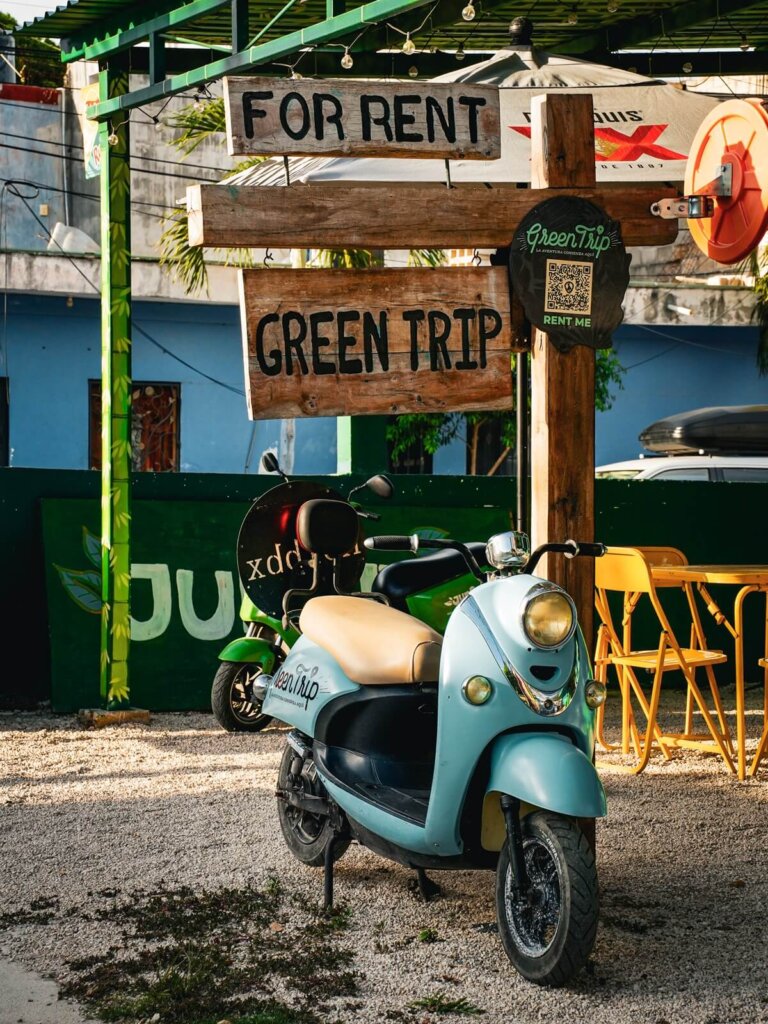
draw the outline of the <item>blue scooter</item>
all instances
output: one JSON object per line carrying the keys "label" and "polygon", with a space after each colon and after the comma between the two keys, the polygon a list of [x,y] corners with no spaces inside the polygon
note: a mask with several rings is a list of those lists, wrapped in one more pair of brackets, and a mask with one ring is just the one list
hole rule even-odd
{"label": "blue scooter", "polygon": [[[444,638],[411,616],[361,594],[309,597],[299,615],[300,637],[276,675],[264,679],[264,712],[291,725],[278,776],[278,816],[288,848],[302,863],[325,868],[325,906],[333,901],[333,865],[353,839],[375,852],[416,870],[420,892],[427,899],[440,890],[425,874],[426,869],[495,869],[498,929],[507,955],[522,976],[539,984],[563,985],[584,965],[592,949],[597,930],[598,890],[594,851],[581,826],[606,813],[605,795],[593,764],[595,712],[605,698],[605,687],[591,678],[589,660],[570,596],[553,584],[532,574],[544,551],[595,557],[605,552],[601,544],[545,544],[529,556],[525,535],[505,532],[490,540],[486,557],[496,571],[486,578],[466,545],[453,541],[404,537],[372,537],[364,542],[371,550],[416,550],[420,547],[451,548],[460,553],[479,582],[451,615]],[[296,523],[300,545],[317,555],[339,560],[356,539],[357,523],[338,502],[319,500],[303,504]]]}

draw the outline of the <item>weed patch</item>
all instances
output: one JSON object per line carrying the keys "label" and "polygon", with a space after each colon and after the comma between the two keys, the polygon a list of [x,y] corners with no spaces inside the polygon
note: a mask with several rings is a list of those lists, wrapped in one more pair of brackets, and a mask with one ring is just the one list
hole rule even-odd
{"label": "weed patch", "polygon": [[464,998],[452,998],[444,992],[441,991],[412,1002],[407,1007],[413,1010],[424,1010],[430,1013],[440,1015],[455,1014],[453,1015],[472,1016],[483,1015],[486,1011],[474,1005]]}
{"label": "weed patch", "polygon": [[199,893],[187,887],[135,895],[129,900],[116,898],[112,906],[98,912],[99,919],[119,922],[123,941],[100,956],[67,963],[75,978],[64,987],[63,994],[82,1002],[105,1021],[133,1021],[159,1014],[164,1024],[214,1024],[223,1018],[239,1024],[326,1024],[329,1000],[357,993],[359,974],[353,967],[353,954],[337,942],[350,918],[346,908],[337,908],[333,916],[326,917],[319,908],[299,899],[287,899],[279,884],[272,879],[264,889],[248,887]]}

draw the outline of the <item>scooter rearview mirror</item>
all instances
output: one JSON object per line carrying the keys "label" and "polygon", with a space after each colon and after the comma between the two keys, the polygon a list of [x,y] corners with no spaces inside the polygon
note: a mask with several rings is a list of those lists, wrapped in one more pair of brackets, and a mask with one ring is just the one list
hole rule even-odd
{"label": "scooter rearview mirror", "polygon": [[274,453],[268,450],[263,453],[261,459],[261,465],[264,470],[269,473],[276,473],[284,477],[285,476],[280,467],[277,459]]}
{"label": "scooter rearview mirror", "polygon": [[372,477],[367,480],[365,486],[381,499],[389,499],[394,495],[395,491],[394,485],[389,478],[382,474],[379,474]]}

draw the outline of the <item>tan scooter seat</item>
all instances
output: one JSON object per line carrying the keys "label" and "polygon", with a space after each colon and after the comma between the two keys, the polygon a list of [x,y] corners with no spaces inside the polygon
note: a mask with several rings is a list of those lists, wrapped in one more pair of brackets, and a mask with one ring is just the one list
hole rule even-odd
{"label": "tan scooter seat", "polygon": [[301,612],[300,627],[303,634],[332,654],[347,676],[353,681],[363,685],[386,685],[410,683],[436,683],[438,679],[442,637],[418,619],[370,599],[344,596],[323,596],[310,599]]}

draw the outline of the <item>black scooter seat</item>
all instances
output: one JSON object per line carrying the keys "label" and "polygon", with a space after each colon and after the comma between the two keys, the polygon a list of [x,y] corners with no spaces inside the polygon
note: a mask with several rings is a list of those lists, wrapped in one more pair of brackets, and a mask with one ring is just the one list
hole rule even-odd
{"label": "black scooter seat", "polygon": [[[458,551],[445,550],[388,565],[379,571],[372,584],[372,592],[384,594],[394,607],[406,610],[405,599],[410,595],[463,575],[470,571],[462,555]],[[480,566],[486,565],[485,544],[478,542],[470,542],[467,546]]]}

